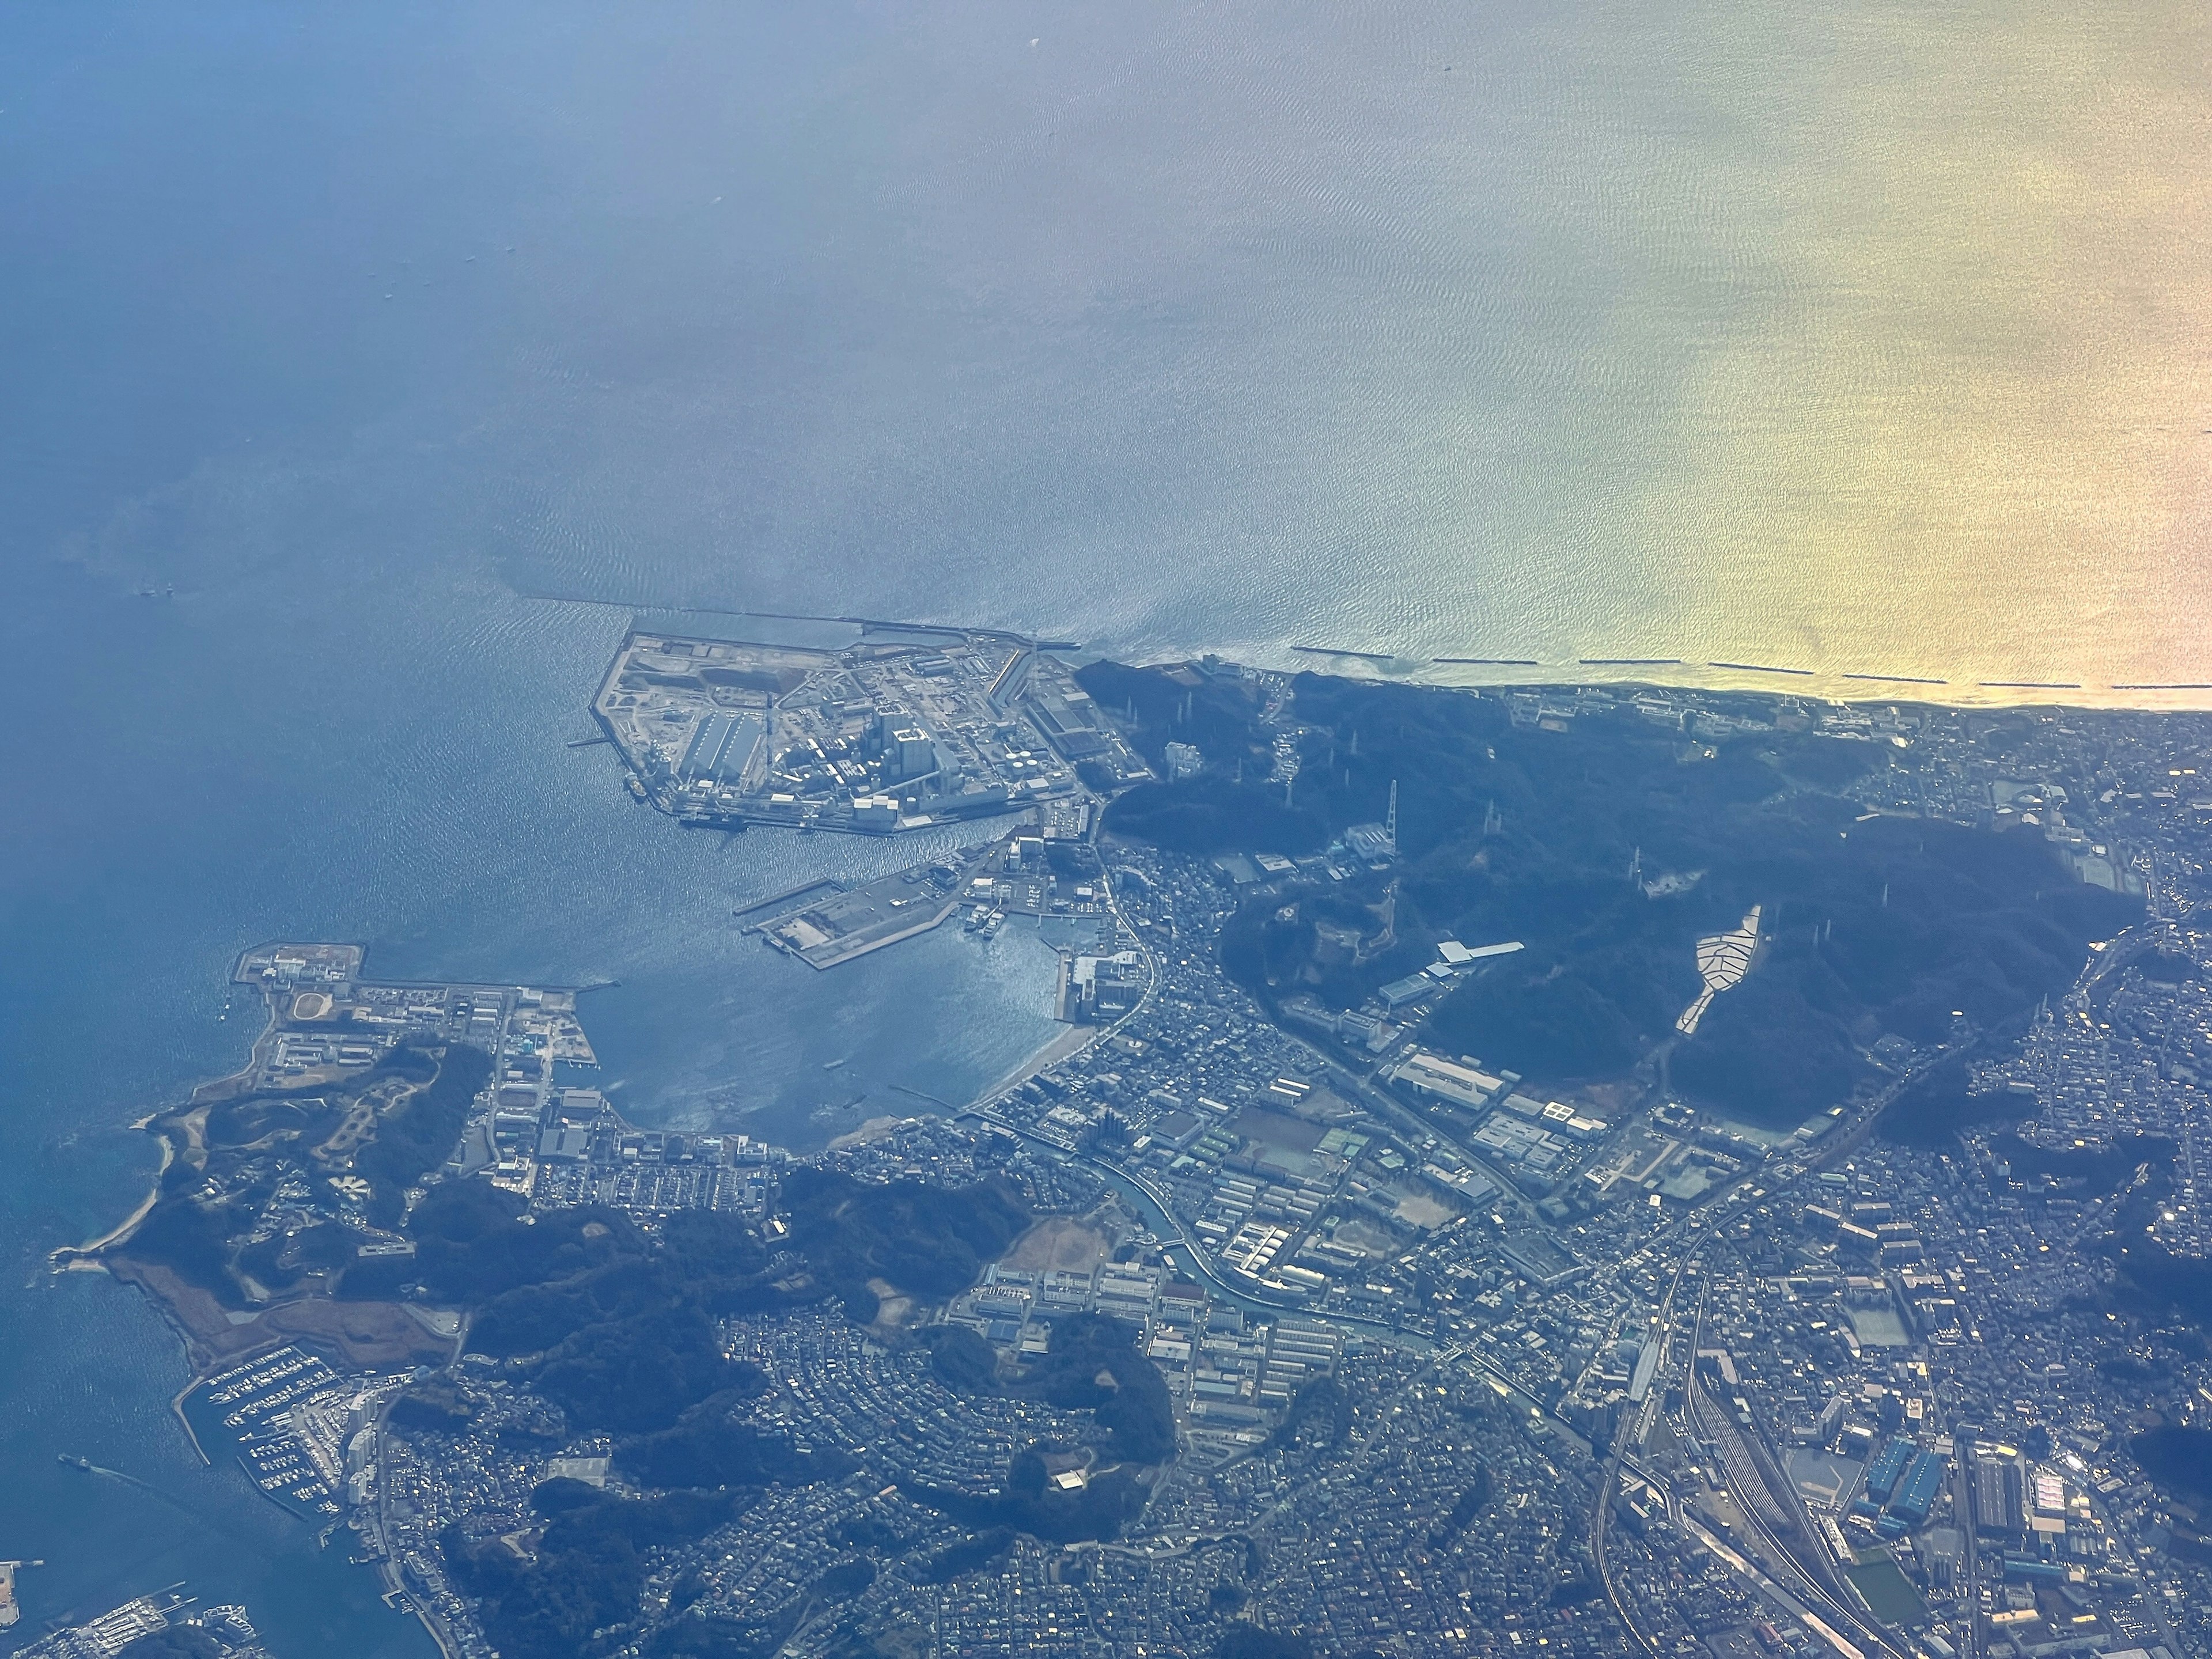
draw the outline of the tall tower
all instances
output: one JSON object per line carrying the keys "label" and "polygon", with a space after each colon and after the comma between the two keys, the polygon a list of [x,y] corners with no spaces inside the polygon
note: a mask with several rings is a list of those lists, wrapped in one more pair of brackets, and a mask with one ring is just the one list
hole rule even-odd
{"label": "tall tower", "polygon": [[1388,811],[1385,828],[1391,850],[1395,854],[1397,849],[1398,781],[1394,779],[1390,787]]}

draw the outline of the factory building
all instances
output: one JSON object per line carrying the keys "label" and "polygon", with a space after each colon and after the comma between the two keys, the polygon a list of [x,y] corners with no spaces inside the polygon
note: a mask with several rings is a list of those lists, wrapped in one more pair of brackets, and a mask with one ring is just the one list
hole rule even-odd
{"label": "factory building", "polygon": [[1393,1079],[1415,1091],[1471,1110],[1483,1110],[1506,1085],[1506,1079],[1483,1073],[1474,1065],[1455,1061],[1426,1050],[1416,1048],[1389,1073]]}
{"label": "factory building", "polygon": [[719,713],[708,715],[695,730],[678,770],[684,781],[720,787],[739,787],[766,734],[763,722],[755,715]]}
{"label": "factory building", "polygon": [[1974,1506],[1977,1531],[1985,1535],[2014,1535],[2021,1530],[2022,1489],[2021,1472],[2016,1459],[1990,1455],[1978,1455],[1974,1465]]}

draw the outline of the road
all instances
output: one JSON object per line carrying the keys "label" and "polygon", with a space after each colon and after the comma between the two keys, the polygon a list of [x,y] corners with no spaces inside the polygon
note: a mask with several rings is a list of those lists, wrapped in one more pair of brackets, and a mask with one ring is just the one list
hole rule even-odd
{"label": "road", "polygon": [[[1997,1034],[1990,1033],[1962,1050],[1948,1050],[1894,1079],[1871,1099],[1853,1121],[1802,1163],[1790,1161],[1748,1171],[1701,1208],[1693,1209],[1648,1242],[1647,1249],[1658,1250],[1717,1237],[1732,1219],[1753,1204],[1778,1201],[1815,1172],[1849,1156],[1872,1133],[1882,1114],[1902,1091],[1934,1066],[1973,1052]],[[1802,1583],[1792,1598],[1807,1603],[1820,1622],[1814,1626],[1833,1638],[1837,1631],[1857,1633],[1880,1655],[1898,1655],[1900,1651],[1879,1628],[1843,1606],[1816,1582],[1763,1526],[1747,1496],[1736,1491],[1742,1473],[1724,1467],[1723,1473],[1748,1526]],[[1617,1449],[1606,1467],[1591,1523],[1593,1552],[1606,1593],[1622,1624],[1649,1654],[1657,1655],[1659,1649],[1634,1623],[1611,1573],[1608,1531],[1629,1434],[1624,1426]],[[1711,1437],[1698,1417],[1701,1390],[1692,1373],[1686,1395],[1686,1408],[1701,1439]],[[1694,1253],[1686,1253],[1677,1265],[1661,1308],[1670,1321],[1672,1302]],[[1691,1346],[1693,1356],[1704,1316],[1702,1297]]]}
{"label": "road", "polygon": [[[1706,1539],[1768,1595],[1845,1655],[1901,1659],[1905,1652],[1881,1624],[1860,1609],[1850,1587],[1830,1567],[1826,1549],[1797,1492],[1774,1493],[1747,1446],[1723,1461],[1723,1477],[1751,1534],[1784,1584]],[[1650,1340],[1674,1343],[1674,1304],[1699,1244],[1717,1236],[1755,1205],[1784,1200],[1809,1178],[1850,1157],[1875,1132],[1885,1111],[1910,1087],[1937,1066],[1958,1063],[2017,1033],[2015,1021],[1946,1049],[1890,1080],[1826,1141],[1754,1168],[1647,1239],[1644,1249],[1662,1261],[1668,1253],[1678,1254]],[[1146,1177],[1008,1122],[979,1103],[976,1115],[1085,1164],[1145,1199],[1190,1255],[1192,1270],[1232,1301],[1252,1307],[1328,1318],[1333,1323],[1372,1331],[1409,1346],[1433,1347],[1382,1322],[1349,1319],[1234,1285],[1218,1271],[1162,1193]],[[1510,1178],[1445,1126],[1419,1112],[1306,1036],[1277,1027],[1321,1062],[1330,1085],[1383,1121],[1416,1136],[1433,1135],[1496,1183],[1498,1214],[1543,1227],[1542,1218]],[[1591,1527],[1594,1565],[1620,1623],[1645,1653],[1658,1656],[1657,1641],[1638,1626],[1610,1556],[1610,1527],[1622,1472],[1663,1395],[1663,1385],[1622,1428],[1604,1467]],[[1118,1030],[1147,1010],[1164,988],[1167,974],[1162,960],[1122,915],[1110,881],[1104,889],[1119,930],[1135,941],[1146,959],[1149,982],[1136,1005],[1109,1030]],[[1782,1543],[1761,1512],[1787,1497],[1806,1548],[1822,1551],[1818,1568],[1809,1567]],[[1480,1353],[1454,1344],[1437,1358],[1462,1358],[1539,1414],[1560,1420]],[[2085,974],[2076,994],[2091,988],[2134,955],[2143,941],[2122,936]],[[1692,1367],[1685,1414],[1700,1440],[1717,1437],[1704,1419],[1713,1410]],[[1700,1297],[1696,1327],[1700,1329],[1705,1309]]]}

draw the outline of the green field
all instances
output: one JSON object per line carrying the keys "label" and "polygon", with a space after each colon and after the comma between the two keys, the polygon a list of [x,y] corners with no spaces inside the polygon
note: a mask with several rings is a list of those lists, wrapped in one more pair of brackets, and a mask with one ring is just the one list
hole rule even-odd
{"label": "green field", "polygon": [[1857,1564],[1845,1571],[1877,1619],[1892,1625],[1912,1625],[1924,1620],[1928,1615],[1927,1606],[1917,1589],[1887,1550],[1861,1553]]}

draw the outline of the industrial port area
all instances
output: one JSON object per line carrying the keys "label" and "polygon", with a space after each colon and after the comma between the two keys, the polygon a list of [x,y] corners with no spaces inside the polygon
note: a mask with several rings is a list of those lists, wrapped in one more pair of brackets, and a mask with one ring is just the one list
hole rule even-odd
{"label": "industrial port area", "polygon": [[[1037,825],[1028,813],[1016,829],[1000,838],[854,886],[825,879],[738,910],[744,932],[817,970],[835,967],[960,918],[964,931],[991,939],[1015,916],[1052,924],[1053,941],[1064,946],[1112,938],[1114,926],[1096,850],[1083,840],[1054,835],[1054,825]],[[1060,1003],[1064,1016],[1080,1001],[1080,987],[1070,976],[1072,962],[1063,961]]]}
{"label": "industrial port area", "polygon": [[1079,834],[1091,799],[1151,775],[1048,645],[1012,635],[899,625],[865,626],[853,645],[834,651],[635,632],[626,636],[595,697],[592,712],[623,757],[633,793],[685,823],[731,827],[756,823],[880,835],[1000,815],[1028,806],[1073,808]]}

